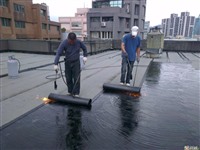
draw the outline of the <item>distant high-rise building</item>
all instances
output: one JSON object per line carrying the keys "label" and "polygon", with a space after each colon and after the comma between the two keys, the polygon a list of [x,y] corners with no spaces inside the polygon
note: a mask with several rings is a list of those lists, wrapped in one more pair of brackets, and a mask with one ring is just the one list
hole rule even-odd
{"label": "distant high-rise building", "polygon": [[195,23],[193,33],[193,37],[200,37],[200,14],[199,17],[195,19]]}
{"label": "distant high-rise building", "polygon": [[72,32],[74,32],[77,36],[78,39],[83,40],[84,40],[84,39],[87,35],[87,13],[89,9],[90,8],[78,8],[77,10],[77,14],[76,12],[75,17],[59,17],[59,21],[61,24],[61,28],[65,28],[67,33]]}
{"label": "distant high-rise building", "polygon": [[164,19],[162,19],[162,25],[165,38],[166,37],[174,38],[175,37],[179,37],[192,38],[192,34],[194,26],[195,17],[194,16],[190,16],[190,13],[188,12],[182,12],[180,17],[179,18],[177,14],[171,14],[170,18]]}
{"label": "distant high-rise building", "polygon": [[164,19],[162,19],[162,28],[164,35],[164,37],[169,37],[169,33],[170,19],[168,18]]}
{"label": "distant high-rise building", "polygon": [[188,37],[192,38],[192,34],[194,26],[195,17],[194,16],[190,16],[190,13],[188,12],[182,12],[181,15],[179,25],[179,30],[178,35],[184,37]]}
{"label": "distant high-rise building", "polygon": [[176,37],[178,33],[178,29],[179,19],[178,14],[171,14],[170,20],[169,31],[169,36],[172,37]]}
{"label": "distant high-rise building", "polygon": [[148,38],[147,37],[147,35],[150,30],[150,21],[146,21],[144,27],[144,39]]}

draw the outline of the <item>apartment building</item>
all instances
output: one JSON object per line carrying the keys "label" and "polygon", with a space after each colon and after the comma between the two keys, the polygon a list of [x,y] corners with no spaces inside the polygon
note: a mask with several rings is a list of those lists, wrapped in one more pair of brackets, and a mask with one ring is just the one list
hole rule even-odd
{"label": "apartment building", "polygon": [[174,37],[176,37],[178,34],[178,29],[180,17],[179,19],[178,14],[171,14],[170,20],[169,31],[169,36]]}
{"label": "apartment building", "polygon": [[145,15],[146,11],[146,0],[93,0],[92,3],[92,7],[89,11],[87,17],[88,24],[87,25],[87,33],[88,39],[121,39],[124,34],[129,33],[130,33],[131,29],[131,27],[135,25],[139,27],[139,33],[142,39],[144,36]]}
{"label": "apartment building", "polygon": [[200,16],[199,14],[198,18],[195,19],[195,23],[193,33],[193,37],[195,38],[199,38],[200,40]]}
{"label": "apartment building", "polygon": [[0,0],[0,39],[36,39],[55,40],[59,40],[60,38],[60,23],[56,22],[50,21],[49,17],[48,6],[45,4],[33,4],[32,0]]}
{"label": "apartment building", "polygon": [[89,10],[89,8],[77,8],[77,13],[75,13],[75,17],[59,17],[59,21],[61,24],[61,28],[65,28],[67,33],[72,32],[74,32],[77,36],[77,38],[83,41],[84,39],[87,35],[87,13]]}
{"label": "apartment building", "polygon": [[164,35],[164,37],[169,37],[169,33],[170,19],[168,18],[164,19],[162,19],[162,28]]}
{"label": "apartment building", "polygon": [[192,38],[194,26],[195,21],[195,17],[194,16],[190,16],[190,13],[188,12],[181,12],[181,16],[179,17],[178,18],[178,14],[171,14],[170,18],[162,19],[162,26],[164,34],[165,37],[172,38],[176,37],[177,38]]}
{"label": "apartment building", "polygon": [[149,33],[150,29],[150,21],[145,21],[144,30],[144,39],[147,39],[147,34]]}

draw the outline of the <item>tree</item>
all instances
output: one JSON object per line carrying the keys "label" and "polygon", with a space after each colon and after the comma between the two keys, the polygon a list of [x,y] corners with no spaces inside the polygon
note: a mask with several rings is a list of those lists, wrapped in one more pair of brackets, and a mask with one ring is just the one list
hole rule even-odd
{"label": "tree", "polygon": [[61,28],[61,32],[63,33],[66,32],[66,28]]}

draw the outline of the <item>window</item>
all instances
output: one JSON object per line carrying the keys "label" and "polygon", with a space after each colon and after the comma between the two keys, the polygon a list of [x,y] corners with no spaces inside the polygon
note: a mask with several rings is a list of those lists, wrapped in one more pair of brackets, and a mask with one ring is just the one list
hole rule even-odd
{"label": "window", "polygon": [[146,8],[147,7],[143,6],[143,13],[145,17],[146,15]]}
{"label": "window", "polygon": [[58,26],[57,26],[57,31],[61,32],[60,31],[60,27]]}
{"label": "window", "polygon": [[46,10],[41,9],[40,12],[40,13],[42,16],[46,16]]}
{"label": "window", "polygon": [[0,0],[0,6],[6,6],[7,8],[8,4],[8,0]]}
{"label": "window", "polygon": [[141,27],[143,27],[144,30],[145,26],[145,20],[143,18],[141,21],[141,24],[142,22]]}
{"label": "window", "polygon": [[195,17],[191,17],[191,19],[190,17],[191,21],[190,25],[194,25],[195,21]]}
{"label": "window", "polygon": [[47,24],[42,23],[42,29],[47,29]]}
{"label": "window", "polygon": [[110,1],[110,7],[118,7],[122,8],[122,0],[114,0]]}
{"label": "window", "polygon": [[103,1],[104,2],[99,1],[95,1],[95,3],[94,1],[92,5],[94,6],[91,8],[98,8],[109,7],[110,6],[109,2]]}
{"label": "window", "polygon": [[7,27],[11,26],[11,19],[7,18],[1,18],[2,24],[2,26]]}
{"label": "window", "polygon": [[108,31],[109,32],[103,31],[101,33],[101,39],[112,39],[113,37],[113,33]]}
{"label": "window", "polygon": [[82,26],[81,22],[72,22],[71,25],[73,27],[82,27]]}
{"label": "window", "polygon": [[48,27],[48,30],[51,30],[51,25],[49,23]]}
{"label": "window", "polygon": [[14,2],[14,10],[15,12],[19,12],[24,13],[25,11],[25,7],[23,5],[15,4]]}
{"label": "window", "polygon": [[137,4],[136,3],[134,13],[135,15],[139,15],[139,5]]}
{"label": "window", "polygon": [[113,38],[113,32],[108,32],[108,37],[109,39]]}
{"label": "window", "polygon": [[113,21],[113,17],[102,17],[102,22]]}
{"label": "window", "polygon": [[100,17],[91,17],[91,22],[100,22]]}
{"label": "window", "polygon": [[92,32],[91,33],[91,38],[100,38],[100,32],[96,31]]}
{"label": "window", "polygon": [[134,26],[138,26],[139,24],[139,20],[138,19],[134,19]]}
{"label": "window", "polygon": [[94,1],[92,4],[92,8],[97,8],[112,7],[118,7],[122,8],[122,0],[113,0],[107,1],[103,0],[105,1]]}
{"label": "window", "polygon": [[126,28],[130,28],[130,19],[128,18],[126,18],[125,26]]}
{"label": "window", "polygon": [[82,31],[73,31],[76,35],[77,36],[82,36]]}
{"label": "window", "polygon": [[126,7],[126,12],[129,13],[130,13],[130,4],[127,4]]}
{"label": "window", "polygon": [[18,28],[25,28],[25,22],[21,21],[15,21],[15,27]]}

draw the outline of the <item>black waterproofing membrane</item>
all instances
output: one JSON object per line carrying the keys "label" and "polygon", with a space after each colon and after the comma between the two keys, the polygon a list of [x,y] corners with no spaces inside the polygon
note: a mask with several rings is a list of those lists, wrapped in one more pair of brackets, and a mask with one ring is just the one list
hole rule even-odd
{"label": "black waterproofing membrane", "polygon": [[93,101],[91,109],[86,109],[86,107],[77,105],[72,106],[64,103],[55,103],[45,104],[27,113],[14,121],[0,130],[0,150],[27,150],[31,149],[38,150],[70,150],[74,149],[89,150],[157,150],[165,149],[170,150],[181,150],[188,146],[192,146],[199,147],[200,136],[199,123],[199,87],[200,83],[199,78],[199,70],[194,70],[190,64],[178,64],[168,63],[164,64],[156,63],[152,63],[146,75],[146,78],[142,87],[140,97],[134,97],[123,94],[109,93],[102,93]]}
{"label": "black waterproofing membrane", "polygon": [[91,107],[91,104],[92,100],[90,99],[78,97],[71,96],[67,95],[63,95],[52,93],[50,93],[48,97],[48,99],[58,102],[60,102],[68,104],[78,105],[82,106]]}
{"label": "black waterproofing membrane", "polygon": [[118,84],[104,83],[103,86],[103,90],[106,92],[125,92],[136,93],[140,93],[140,89],[142,88],[138,87],[128,86]]}

